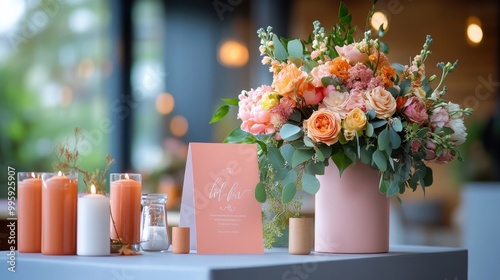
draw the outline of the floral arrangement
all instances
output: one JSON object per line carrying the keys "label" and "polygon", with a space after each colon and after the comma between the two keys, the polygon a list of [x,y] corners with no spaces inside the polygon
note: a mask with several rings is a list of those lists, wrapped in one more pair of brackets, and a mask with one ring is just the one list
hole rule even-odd
{"label": "floral arrangement", "polygon": [[[389,197],[400,195],[408,189],[414,191],[420,186],[424,190],[433,183],[432,169],[426,165],[431,162],[445,164],[455,159],[462,160],[457,147],[465,142],[467,134],[463,116],[472,114],[472,109],[461,109],[458,105],[442,99],[447,90],[443,83],[446,76],[456,68],[458,63],[440,63],[436,66],[443,70],[438,83],[433,89],[430,84],[437,79],[436,75],[426,76],[425,62],[430,53],[431,37],[427,36],[421,52],[412,59],[409,65],[391,64],[385,53],[388,47],[378,39],[373,39],[370,31],[364,33],[364,38],[356,42],[352,37],[356,30],[351,25],[351,16],[342,2],[339,11],[339,23],[329,32],[317,21],[313,23],[314,28],[308,40],[279,38],[270,28],[257,30],[261,41],[260,50],[263,64],[268,66],[273,75],[272,84],[241,92],[237,99],[223,99],[224,103],[215,112],[211,122],[216,122],[228,113],[230,106],[238,106],[238,117],[243,123],[226,137],[225,142],[258,143],[259,149],[260,183],[256,186],[255,195],[259,202],[267,201],[270,205],[264,226],[266,247],[270,247],[275,237],[280,236],[288,218],[300,214],[300,203],[296,193],[301,190],[314,195],[320,187],[316,174],[324,174],[326,166],[333,162],[341,173],[352,164],[358,161],[380,171],[379,191]],[[384,36],[382,26],[379,31],[379,37]]]}

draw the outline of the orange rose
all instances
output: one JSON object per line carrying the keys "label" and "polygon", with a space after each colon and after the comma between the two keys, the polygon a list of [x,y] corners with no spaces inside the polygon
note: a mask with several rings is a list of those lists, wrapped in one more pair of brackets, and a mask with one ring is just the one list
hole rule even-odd
{"label": "orange rose", "polygon": [[312,139],[316,142],[320,142],[329,145],[335,144],[338,140],[339,135],[341,130],[341,119],[339,115],[326,109],[320,109],[314,112],[310,117],[310,118],[304,121],[304,126],[307,131],[307,136]]}
{"label": "orange rose", "polygon": [[391,93],[384,89],[384,88],[380,86],[375,88],[370,92],[366,93],[366,98],[368,102],[370,109],[374,109],[378,118],[383,119],[389,118],[393,115],[396,110],[396,106],[397,106],[395,98],[391,94]]}
{"label": "orange rose", "polygon": [[305,84],[307,77],[307,73],[298,68],[295,64],[292,63],[287,65],[282,69],[279,72],[274,78],[272,86],[275,91],[282,96],[294,99],[301,96],[304,90]]}
{"label": "orange rose", "polygon": [[332,62],[327,62],[327,64],[329,68],[330,73],[334,74],[335,75],[339,78],[343,80],[347,79],[349,76],[348,70],[349,70],[351,66],[348,62],[348,61],[340,57],[338,57],[331,61]]}

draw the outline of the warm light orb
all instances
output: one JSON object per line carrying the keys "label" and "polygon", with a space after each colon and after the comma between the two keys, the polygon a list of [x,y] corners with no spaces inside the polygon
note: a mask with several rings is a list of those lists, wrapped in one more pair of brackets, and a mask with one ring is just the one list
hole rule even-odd
{"label": "warm light orb", "polygon": [[468,41],[471,45],[475,45],[479,44],[482,40],[483,36],[483,32],[481,26],[481,21],[476,17],[469,17],[467,21],[467,28],[466,32]]}
{"label": "warm light orb", "polygon": [[220,63],[224,66],[233,68],[240,67],[244,66],[248,61],[249,57],[249,53],[247,47],[243,44],[239,42],[232,40],[227,40],[221,44],[218,54],[218,58]]}
{"label": "warm light orb", "polygon": [[96,188],[94,184],[92,184],[90,190],[91,190],[91,194],[96,194]]}
{"label": "warm light orb", "polygon": [[188,122],[186,118],[182,116],[174,116],[171,121],[170,124],[170,129],[173,135],[178,137],[182,137],[183,136],[187,133],[188,129]]}
{"label": "warm light orb", "polygon": [[175,101],[172,95],[168,93],[161,93],[156,99],[155,105],[158,112],[163,115],[167,115],[172,112],[173,109],[175,104]]}
{"label": "warm light orb", "polygon": [[32,178],[36,178],[35,174],[34,173],[33,171],[31,174]]}
{"label": "warm light orb", "polygon": [[372,15],[371,22],[372,28],[376,30],[380,30],[379,29],[382,24],[384,31],[388,29],[388,20],[387,16],[383,13],[379,11],[377,11]]}
{"label": "warm light orb", "polygon": [[60,171],[58,171],[58,176],[62,176],[62,172]]}
{"label": "warm light orb", "polygon": [[128,179],[126,180],[130,179],[128,173],[125,173],[125,179]]}

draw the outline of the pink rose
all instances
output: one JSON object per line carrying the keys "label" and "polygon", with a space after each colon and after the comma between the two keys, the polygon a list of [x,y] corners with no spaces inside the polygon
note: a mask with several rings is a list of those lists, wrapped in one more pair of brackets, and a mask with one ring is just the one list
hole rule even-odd
{"label": "pink rose", "polygon": [[450,116],[446,108],[442,107],[436,107],[432,112],[430,119],[431,126],[434,128],[440,128],[448,125],[450,121]]}
{"label": "pink rose", "polygon": [[310,74],[312,77],[313,78],[311,83],[316,87],[324,87],[324,86],[321,80],[322,80],[323,77],[329,77],[333,76],[331,72],[330,74],[329,67],[327,64],[323,64],[313,68],[310,73]]}
{"label": "pink rose", "polygon": [[344,118],[348,112],[346,108],[347,104],[348,104],[349,94],[348,92],[341,92],[337,91],[333,85],[331,85],[324,89],[324,95],[323,104],[322,108],[326,107],[327,109],[340,115],[341,118]]}
{"label": "pink rose", "polygon": [[426,122],[427,122],[428,118],[426,104],[416,96],[411,96],[406,102],[404,106],[403,113],[407,116],[410,121],[418,124],[421,125]]}
{"label": "pink rose", "polygon": [[346,45],[342,47],[336,46],[335,45],[335,49],[339,55],[340,56],[344,58],[348,61],[350,65],[354,66],[355,64],[359,62],[363,63],[368,61],[369,57],[368,54],[360,52],[355,46],[354,44],[349,44],[351,45]]}
{"label": "pink rose", "polygon": [[306,105],[314,105],[318,104],[322,101],[324,97],[322,88],[313,88],[313,89],[305,91],[303,94],[303,97],[305,101]]}

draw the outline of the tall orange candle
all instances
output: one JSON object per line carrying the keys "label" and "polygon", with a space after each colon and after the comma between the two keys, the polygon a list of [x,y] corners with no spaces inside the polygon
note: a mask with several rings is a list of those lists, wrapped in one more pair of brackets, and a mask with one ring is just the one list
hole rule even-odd
{"label": "tall orange candle", "polygon": [[41,234],[42,190],[42,181],[39,173],[29,172],[19,172],[18,177],[18,251],[26,253],[41,253]]}
{"label": "tall orange candle", "polygon": [[141,205],[141,200],[142,180],[140,174],[126,174],[112,173],[110,176],[110,196],[111,212],[110,233],[111,239],[116,239],[120,238],[123,244],[130,244],[133,250],[139,251],[140,247],[140,227]]}
{"label": "tall orange candle", "polygon": [[59,172],[57,173],[43,173],[42,176],[43,183],[42,188],[42,235],[41,250],[42,254],[55,255],[72,255],[76,254],[76,224],[77,202],[77,193],[78,189],[77,185],[78,177],[77,173],[64,174]]}

